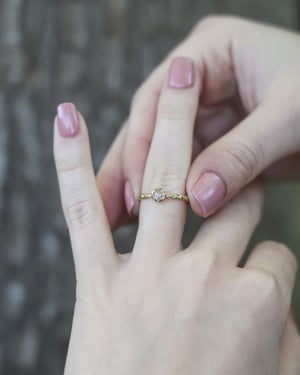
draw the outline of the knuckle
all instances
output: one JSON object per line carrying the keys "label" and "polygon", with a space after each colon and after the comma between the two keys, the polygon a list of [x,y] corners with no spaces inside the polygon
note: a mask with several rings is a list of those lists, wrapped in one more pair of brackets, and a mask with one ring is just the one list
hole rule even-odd
{"label": "knuckle", "polygon": [[256,269],[248,272],[248,276],[246,284],[242,285],[244,286],[242,293],[247,300],[247,306],[251,306],[250,307],[253,313],[259,313],[263,310],[264,311],[272,311],[274,306],[281,305],[281,292],[278,281],[274,272],[260,269]]}
{"label": "knuckle", "polygon": [[[197,274],[197,278],[200,278],[200,283],[197,285],[202,285],[204,289],[210,285],[212,280],[217,274],[220,263],[220,259],[215,251],[207,250],[208,251],[195,252],[190,256],[191,262],[191,268],[195,271],[190,273],[194,275]],[[199,269],[199,264],[201,266]]]}
{"label": "knuckle", "polygon": [[258,270],[255,276],[256,276],[259,287],[260,285],[260,290],[262,290],[266,293],[263,293],[263,297],[269,299],[269,297],[274,297],[278,296],[280,289],[277,277],[275,272],[264,270]]}
{"label": "knuckle", "polygon": [[294,254],[286,244],[280,242],[272,241],[265,241],[260,244],[260,245],[265,247],[266,248],[271,249],[269,250],[276,253],[281,255],[279,256],[283,259],[283,263],[289,266],[290,269],[296,270],[298,267],[298,262],[296,257]]}
{"label": "knuckle", "polygon": [[223,27],[221,26],[231,27],[235,24],[238,19],[237,17],[214,14],[210,14],[203,17],[196,25],[195,29],[200,31],[208,28],[215,27]]}
{"label": "knuckle", "polygon": [[241,141],[233,141],[229,146],[224,146],[222,151],[223,155],[222,160],[226,160],[228,168],[234,169],[234,173],[237,173],[243,181],[250,181],[256,175],[258,171],[264,163],[264,156],[262,147],[257,143],[255,149],[250,147]]}
{"label": "knuckle", "polygon": [[65,207],[65,213],[71,230],[78,230],[83,229],[89,226],[96,220],[98,211],[98,206],[96,202],[91,199],[80,198],[76,197],[71,197],[66,201],[68,202]]}
{"label": "knuckle", "polygon": [[282,251],[284,252],[289,251],[289,250],[286,244],[280,242],[269,240],[267,240],[260,243],[259,246],[270,249],[277,251]]}
{"label": "knuckle", "polygon": [[217,25],[224,20],[225,17],[223,16],[219,16],[215,14],[209,14],[200,19],[200,20],[197,25],[199,30],[202,29],[203,29]]}

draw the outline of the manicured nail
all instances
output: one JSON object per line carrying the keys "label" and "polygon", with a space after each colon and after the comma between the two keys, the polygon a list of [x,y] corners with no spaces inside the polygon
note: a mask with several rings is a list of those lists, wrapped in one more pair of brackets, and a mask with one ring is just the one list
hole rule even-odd
{"label": "manicured nail", "polygon": [[72,103],[61,103],[57,108],[57,117],[59,132],[62,137],[67,138],[74,137],[78,134],[80,130],[80,126],[77,111],[75,105]]}
{"label": "manicured nail", "polygon": [[131,217],[133,215],[133,211],[135,204],[135,200],[132,187],[129,181],[126,181],[124,190],[124,194],[126,206],[128,213]]}
{"label": "manicured nail", "polygon": [[181,89],[185,89],[189,88],[193,86],[195,82],[195,67],[193,61],[188,58],[182,57],[178,57],[173,60],[169,72],[169,77],[168,84],[170,88]]}
{"label": "manicured nail", "polygon": [[192,193],[194,198],[199,204],[201,208],[203,216],[206,217],[213,213],[220,204],[221,204],[225,197],[226,189],[224,181],[216,174],[212,172],[205,172],[195,184],[192,189]]}

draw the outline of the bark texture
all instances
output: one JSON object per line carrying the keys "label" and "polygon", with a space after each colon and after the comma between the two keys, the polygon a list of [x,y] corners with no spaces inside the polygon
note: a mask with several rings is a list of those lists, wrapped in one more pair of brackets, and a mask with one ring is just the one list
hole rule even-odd
{"label": "bark texture", "polygon": [[[95,166],[98,166],[128,112],[131,97],[137,87],[168,51],[180,41],[200,18],[210,13],[233,13],[297,29],[298,25],[297,0],[132,0],[0,0],[0,229],[0,286],[0,375],[39,374],[47,375],[62,374],[70,330],[74,298],[74,271],[70,247],[61,210],[52,154],[52,124],[56,106],[60,101],[74,101],[87,119],[91,135]],[[296,245],[298,241],[294,217],[291,200],[299,188],[274,188],[268,201],[265,224],[259,233]],[[132,242],[132,229],[121,229],[116,235],[116,243],[126,251]],[[274,209],[272,202],[279,199],[283,192],[289,192],[284,208],[277,203]],[[289,217],[282,226],[279,216]],[[195,221],[191,220],[191,228],[196,228]]]}

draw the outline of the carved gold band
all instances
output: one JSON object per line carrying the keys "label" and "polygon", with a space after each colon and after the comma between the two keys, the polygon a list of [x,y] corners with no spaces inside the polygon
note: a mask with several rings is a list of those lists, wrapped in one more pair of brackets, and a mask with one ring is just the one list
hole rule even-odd
{"label": "carved gold band", "polygon": [[139,200],[152,199],[156,202],[161,202],[167,199],[182,200],[186,202],[187,203],[189,203],[189,199],[187,195],[178,194],[174,193],[167,193],[163,187],[158,187],[151,192],[153,193],[142,193],[138,198]]}

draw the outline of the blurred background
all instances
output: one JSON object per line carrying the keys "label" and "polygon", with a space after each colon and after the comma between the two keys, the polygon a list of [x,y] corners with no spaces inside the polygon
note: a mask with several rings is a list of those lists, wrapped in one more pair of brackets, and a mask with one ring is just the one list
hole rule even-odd
{"label": "blurred background", "polygon": [[[295,0],[72,0],[0,0],[0,221],[0,374],[8,375],[29,374],[62,375],[71,326],[74,297],[74,270],[70,246],[61,209],[52,154],[52,126],[57,104],[63,101],[74,101],[87,120],[91,136],[94,163],[96,170],[128,112],[131,97],[138,86],[167,53],[173,47],[184,37],[201,17],[213,13],[232,13],[298,30],[300,23],[299,1]],[[253,242],[266,239],[283,241],[299,254],[300,236],[300,189],[298,184],[269,185],[263,222],[258,229]],[[124,228],[115,233],[116,243],[121,251],[128,251],[133,241],[134,229]],[[300,311],[300,286],[299,279],[295,296],[298,318]],[[190,218],[190,227],[195,228],[195,220]]]}

